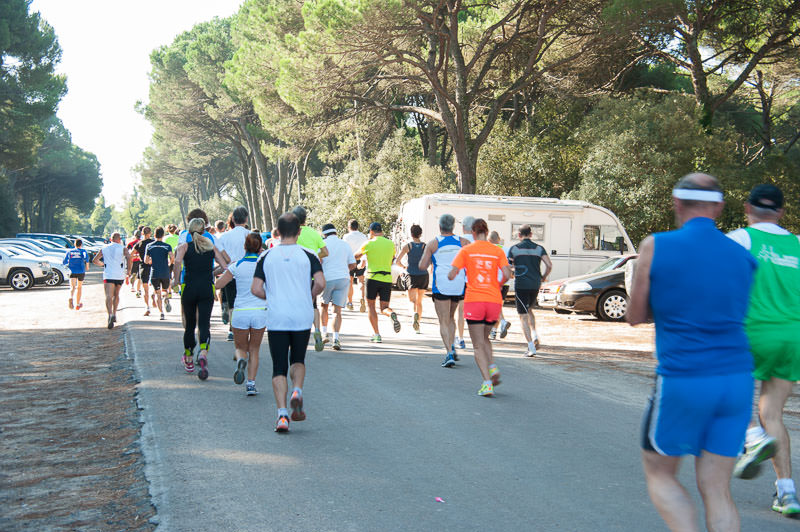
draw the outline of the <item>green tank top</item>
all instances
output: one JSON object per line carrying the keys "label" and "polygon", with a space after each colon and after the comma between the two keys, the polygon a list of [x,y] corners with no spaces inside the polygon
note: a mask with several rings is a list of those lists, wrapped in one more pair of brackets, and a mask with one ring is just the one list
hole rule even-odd
{"label": "green tank top", "polygon": [[796,235],[777,235],[749,227],[746,230],[751,240],[750,252],[757,259],[759,267],[756,272],[750,300],[750,305],[746,321],[746,326],[777,326],[789,336],[796,337],[800,334],[800,241]]}

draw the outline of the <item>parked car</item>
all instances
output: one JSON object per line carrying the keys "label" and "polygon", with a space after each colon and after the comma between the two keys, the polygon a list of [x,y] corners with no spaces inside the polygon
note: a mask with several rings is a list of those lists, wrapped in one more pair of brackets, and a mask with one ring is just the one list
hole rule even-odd
{"label": "parked car", "polygon": [[53,242],[67,248],[74,248],[74,243],[68,236],[45,233],[19,233],[15,236],[19,238],[28,238]]}
{"label": "parked car", "polygon": [[627,312],[627,292],[625,286],[625,275],[626,265],[630,260],[634,260],[638,255],[631,254],[612,258],[599,266],[589,273],[579,276],[549,282],[542,285],[537,299],[542,308],[551,308],[560,313],[576,312],[592,314],[605,321],[623,321]]}
{"label": "parked car", "polygon": [[51,269],[47,262],[22,256],[15,256],[10,252],[4,248],[0,248],[0,284],[6,284],[10,286],[15,290],[26,290],[35,285],[45,283],[52,274]]}
{"label": "parked car", "polygon": [[46,261],[51,268],[53,275],[45,282],[49,286],[59,286],[68,278],[71,273],[67,266],[63,264],[64,253],[50,253],[39,250],[32,245],[22,242],[6,241],[0,240],[0,245],[13,254],[28,257],[32,257],[38,260]]}

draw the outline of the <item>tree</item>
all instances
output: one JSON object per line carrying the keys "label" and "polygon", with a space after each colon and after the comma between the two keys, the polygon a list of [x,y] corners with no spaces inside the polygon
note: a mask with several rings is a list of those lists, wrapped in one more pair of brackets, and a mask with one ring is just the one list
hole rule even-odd
{"label": "tree", "polygon": [[107,225],[111,220],[113,211],[113,207],[107,207],[106,205],[104,196],[100,195],[96,200],[94,209],[89,219],[92,234],[97,235],[102,235]]}
{"label": "tree", "polygon": [[[603,52],[612,44],[615,35],[601,33],[603,1],[530,0],[504,1],[492,4],[458,0],[412,0],[401,2],[382,0],[355,3],[342,0],[314,0],[303,4],[304,30],[290,40],[291,52],[282,60],[278,84],[280,94],[295,108],[311,115],[332,106],[359,106],[421,115],[443,126],[452,144],[458,171],[458,192],[469,193],[475,191],[478,154],[507,104],[551,74],[569,78],[583,65],[599,71]],[[409,101],[410,96],[432,94],[432,98]]]}
{"label": "tree", "polygon": [[128,234],[132,234],[144,220],[144,213],[147,208],[146,204],[140,195],[138,189],[134,187],[132,194],[128,197],[124,206],[119,214],[119,222],[124,227]]}

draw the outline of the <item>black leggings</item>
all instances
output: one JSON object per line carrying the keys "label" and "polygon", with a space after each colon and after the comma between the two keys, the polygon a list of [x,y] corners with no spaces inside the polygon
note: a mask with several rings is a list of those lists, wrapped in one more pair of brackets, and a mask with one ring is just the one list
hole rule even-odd
{"label": "black leggings", "polygon": [[273,377],[287,375],[290,364],[304,364],[305,355],[310,336],[310,329],[301,331],[267,331],[269,346],[273,364]]}
{"label": "black leggings", "polygon": [[205,343],[206,349],[210,341],[210,320],[214,301],[212,286],[208,285],[194,286],[185,285],[182,291],[181,299],[185,322],[184,343],[184,347],[188,349],[193,349],[197,345],[195,337],[195,328],[198,329],[199,342],[202,347]]}

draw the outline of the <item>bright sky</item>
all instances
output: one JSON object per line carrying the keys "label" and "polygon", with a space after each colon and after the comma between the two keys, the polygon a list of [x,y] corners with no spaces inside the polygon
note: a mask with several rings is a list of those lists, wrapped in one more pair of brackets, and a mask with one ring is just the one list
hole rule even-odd
{"label": "bright sky", "polygon": [[63,51],[59,71],[67,75],[69,92],[60,104],[58,115],[72,134],[73,142],[96,155],[100,161],[104,184],[103,192],[108,203],[120,203],[126,194],[131,192],[137,178],[132,171],[149,142],[152,130],[146,120],[133,109],[137,100],[147,101],[148,91],[149,55],[153,49],[172,42],[175,37],[200,22],[209,20],[215,16],[226,17],[236,13],[243,0],[141,0],[134,2],[99,0],[33,0],[31,12],[39,11],[55,30]]}

